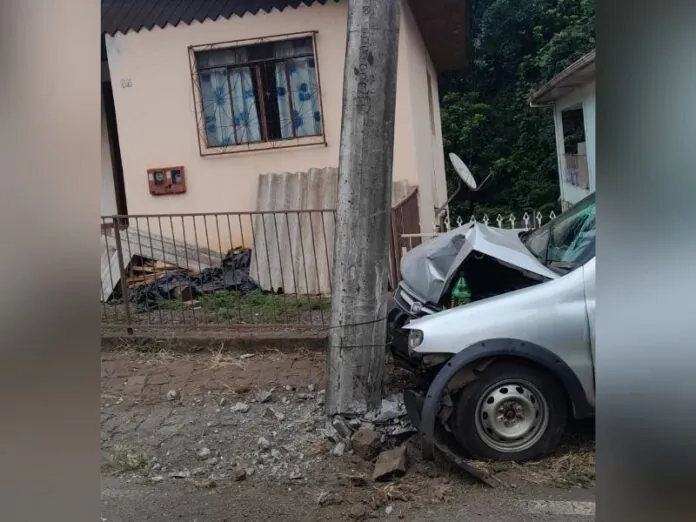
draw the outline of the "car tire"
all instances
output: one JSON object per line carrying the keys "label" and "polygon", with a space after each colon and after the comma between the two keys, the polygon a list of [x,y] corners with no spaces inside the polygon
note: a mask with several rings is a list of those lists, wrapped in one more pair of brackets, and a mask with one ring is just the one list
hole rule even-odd
{"label": "car tire", "polygon": [[481,373],[476,380],[465,387],[457,398],[450,426],[456,439],[473,458],[484,460],[513,461],[525,461],[543,458],[555,450],[564,432],[568,411],[565,392],[554,378],[542,370],[522,362],[507,362],[493,363]]}

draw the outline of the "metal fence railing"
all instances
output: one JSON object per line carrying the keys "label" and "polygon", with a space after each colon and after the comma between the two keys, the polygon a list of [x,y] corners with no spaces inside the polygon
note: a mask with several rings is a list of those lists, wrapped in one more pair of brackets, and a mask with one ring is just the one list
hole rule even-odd
{"label": "metal fence railing", "polygon": [[[453,229],[462,226],[467,223],[474,222],[478,222],[491,227],[514,229],[524,229],[537,228],[556,217],[556,212],[552,210],[546,214],[539,211],[526,211],[518,214],[512,213],[504,215],[498,213],[494,218],[485,213],[479,216],[472,215],[467,222],[460,215],[455,219],[445,218],[445,232]],[[427,233],[404,233],[400,235],[400,246],[402,255],[424,242],[440,235],[444,232],[431,232]]]}
{"label": "metal fence railing", "polygon": [[101,293],[102,325],[129,329],[140,328],[256,327],[260,326],[310,328],[328,325],[330,309],[331,275],[335,218],[335,210],[286,211],[114,216],[102,217]]}

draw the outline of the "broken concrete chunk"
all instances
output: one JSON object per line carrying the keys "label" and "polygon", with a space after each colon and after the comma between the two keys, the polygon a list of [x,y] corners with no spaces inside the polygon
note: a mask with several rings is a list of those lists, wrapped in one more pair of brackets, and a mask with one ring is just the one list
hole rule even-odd
{"label": "broken concrete chunk", "polygon": [[339,435],[341,437],[346,440],[349,440],[353,432],[353,431],[347,423],[342,417],[336,416],[332,421],[332,425],[333,427]]}
{"label": "broken concrete chunk", "polygon": [[373,474],[373,480],[377,481],[388,480],[393,477],[403,476],[406,472],[406,447],[403,446],[382,452],[378,457]]}
{"label": "broken concrete chunk", "polygon": [[341,442],[338,442],[332,451],[332,455],[339,457],[343,455],[345,453],[346,447],[345,443]]}
{"label": "broken concrete chunk", "polygon": [[360,429],[351,437],[351,446],[355,453],[363,459],[369,461],[378,456],[381,444],[381,438],[380,434],[373,430],[367,429]]}
{"label": "broken concrete chunk", "polygon": [[209,458],[211,454],[211,450],[206,447],[204,447],[199,450],[197,454],[201,459],[205,459]]}
{"label": "broken concrete chunk", "polygon": [[232,470],[231,474],[232,478],[233,481],[238,482],[245,480],[247,476],[247,474],[246,470],[242,468],[236,467],[236,468]]}
{"label": "broken concrete chunk", "polygon": [[271,401],[272,397],[272,392],[270,391],[264,391],[260,392],[257,398],[258,402],[262,403],[266,403]]}
{"label": "broken concrete chunk", "polygon": [[277,411],[269,407],[265,409],[264,413],[264,417],[271,419],[275,419],[279,421],[283,421],[285,419],[285,415],[281,412]]}
{"label": "broken concrete chunk", "polygon": [[250,407],[247,403],[240,402],[236,402],[230,409],[231,412],[247,413],[249,411]]}

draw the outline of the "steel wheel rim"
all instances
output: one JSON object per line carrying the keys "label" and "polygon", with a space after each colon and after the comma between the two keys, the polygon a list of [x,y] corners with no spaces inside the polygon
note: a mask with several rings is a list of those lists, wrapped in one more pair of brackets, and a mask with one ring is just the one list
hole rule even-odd
{"label": "steel wheel rim", "polygon": [[513,453],[527,450],[539,441],[545,432],[548,425],[548,405],[542,393],[530,382],[519,379],[505,379],[497,382],[486,389],[480,397],[475,410],[475,424],[478,436],[486,446],[502,453]]}

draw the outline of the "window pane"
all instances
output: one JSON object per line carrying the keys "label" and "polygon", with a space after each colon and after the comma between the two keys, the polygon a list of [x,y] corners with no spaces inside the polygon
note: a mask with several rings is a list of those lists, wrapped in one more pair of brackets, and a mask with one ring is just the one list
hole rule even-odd
{"label": "window pane", "polygon": [[591,204],[581,205],[566,216],[559,216],[551,228],[551,236],[549,244],[548,257],[548,262],[556,262],[573,265],[583,261],[594,248],[596,231],[596,206],[592,198]]}
{"label": "window pane", "polygon": [[308,55],[313,55],[314,50],[313,47],[313,41],[311,37],[307,37],[305,38],[295,39],[277,42],[274,43],[274,54],[275,58],[305,57]]}
{"label": "window pane", "polygon": [[236,143],[247,143],[261,141],[261,133],[260,122],[258,114],[256,91],[254,87],[251,68],[246,67],[244,68],[235,68],[229,70],[229,76],[232,93],[232,99],[234,127],[236,138]]}
{"label": "window pane", "polygon": [[227,81],[226,69],[214,69],[200,74],[202,112],[204,120],[204,126],[207,142],[209,147],[229,145],[234,143],[233,124],[229,88]]}
{"label": "window pane", "polygon": [[286,138],[322,135],[320,95],[317,82],[316,65],[313,57],[308,58],[298,58],[286,60],[276,65],[276,76],[279,119],[282,137]]}
{"label": "window pane", "polygon": [[225,66],[231,66],[243,64],[248,61],[248,53],[246,47],[231,47],[233,48],[216,49],[208,51],[203,51],[196,53],[197,66],[199,70]]}

